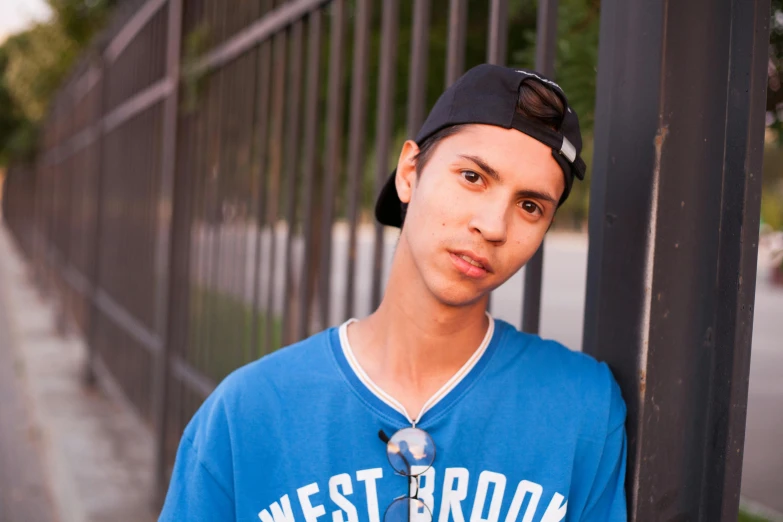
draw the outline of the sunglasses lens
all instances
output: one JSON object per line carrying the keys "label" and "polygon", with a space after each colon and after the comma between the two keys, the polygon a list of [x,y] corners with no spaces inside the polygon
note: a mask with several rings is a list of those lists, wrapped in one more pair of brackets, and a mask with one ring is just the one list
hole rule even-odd
{"label": "sunglasses lens", "polygon": [[395,433],[387,443],[387,456],[391,465],[398,474],[408,476],[417,476],[426,471],[433,463],[435,456],[435,446],[429,434],[417,428],[404,428]]}
{"label": "sunglasses lens", "polygon": [[419,499],[406,497],[399,498],[390,504],[385,513],[384,518],[384,522],[432,522],[432,516],[428,507]]}

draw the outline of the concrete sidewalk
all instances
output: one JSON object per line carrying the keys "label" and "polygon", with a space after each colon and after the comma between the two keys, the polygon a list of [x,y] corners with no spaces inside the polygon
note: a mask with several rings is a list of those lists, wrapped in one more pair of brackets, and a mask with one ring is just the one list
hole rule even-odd
{"label": "concrete sidewalk", "polygon": [[[0,435],[0,455],[14,455],[26,451],[32,461],[40,460],[39,472],[25,472],[0,474],[0,492],[16,492],[16,497],[35,497],[39,510],[25,518],[7,518],[0,512],[0,521],[47,522],[145,522],[157,519],[152,507],[153,440],[149,428],[136,417],[130,407],[109,391],[87,388],[82,383],[86,352],[84,341],[75,335],[61,336],[56,331],[56,312],[52,299],[43,300],[32,285],[32,278],[7,230],[0,224],[0,311],[3,315],[0,327],[5,330],[0,337],[1,362],[8,361],[16,371],[13,381],[1,373],[0,402],[8,404],[8,396],[13,394],[26,411],[15,410],[13,422],[27,422],[26,431],[33,434],[33,443],[23,444],[18,437]],[[6,421],[7,409],[2,411]]]}
{"label": "concrete sidewalk", "polygon": [[11,341],[11,330],[8,318],[8,304],[0,297],[0,522],[45,522],[56,520],[52,507],[51,494],[41,461],[41,441],[39,431],[30,414],[30,398],[25,392],[23,368],[17,362]]}

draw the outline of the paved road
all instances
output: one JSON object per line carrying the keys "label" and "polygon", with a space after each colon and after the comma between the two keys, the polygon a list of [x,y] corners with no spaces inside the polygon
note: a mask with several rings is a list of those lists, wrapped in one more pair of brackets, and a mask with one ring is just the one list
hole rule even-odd
{"label": "paved road", "polygon": [[761,261],[756,293],[748,407],[746,430],[746,440],[743,467],[743,494],[783,514],[783,287],[772,287],[769,276],[769,266]]}
{"label": "paved road", "polygon": [[40,459],[39,434],[33,426],[29,417],[24,392],[19,373],[23,370],[17,363],[12,352],[10,326],[7,321],[6,304],[0,291],[0,522],[55,522],[47,482],[43,473]]}

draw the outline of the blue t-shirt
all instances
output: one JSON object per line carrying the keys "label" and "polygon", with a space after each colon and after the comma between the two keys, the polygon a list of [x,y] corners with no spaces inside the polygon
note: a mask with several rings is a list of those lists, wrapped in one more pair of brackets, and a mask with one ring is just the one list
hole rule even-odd
{"label": "blue t-shirt", "polygon": [[[386,507],[396,498],[408,494],[409,479],[394,473],[378,430],[389,435],[411,425],[410,416],[371,382],[354,360],[343,325],[320,333],[241,368],[225,379],[195,414],[182,437],[160,521],[382,522]],[[427,406],[415,426],[430,434],[437,450],[434,463],[419,479],[418,497],[431,509],[433,522],[488,522],[626,521],[624,482],[626,457],[625,408],[620,391],[607,366],[557,343],[520,332],[502,320],[491,321],[486,340],[463,369]]]}

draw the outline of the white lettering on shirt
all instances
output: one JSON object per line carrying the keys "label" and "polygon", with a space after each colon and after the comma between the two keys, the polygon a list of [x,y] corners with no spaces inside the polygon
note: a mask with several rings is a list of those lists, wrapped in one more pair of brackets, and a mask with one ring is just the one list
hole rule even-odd
{"label": "white lettering on shirt", "polygon": [[299,488],[297,492],[301,508],[303,512],[306,522],[317,522],[318,517],[325,515],[325,509],[323,505],[312,506],[309,496],[319,492],[319,488],[316,482],[309,485]]}
{"label": "white lettering on shirt", "polygon": [[516,522],[525,497],[530,492],[530,499],[521,522],[532,522],[535,513],[540,499],[544,490],[541,485],[526,480],[522,480],[518,485],[506,518],[506,522]]}
{"label": "white lettering on shirt", "polygon": [[284,495],[280,500],[280,503],[275,502],[270,505],[271,515],[268,510],[264,509],[257,516],[264,522],[295,522],[288,495]]}
{"label": "white lettering on shirt", "polygon": [[[499,473],[488,471],[483,471],[480,475],[475,499],[471,516],[471,522],[497,522],[499,519],[506,481],[506,476]],[[493,492],[488,515],[485,520],[482,516],[490,482],[495,485]]]}
{"label": "white lettering on shirt", "polygon": [[558,522],[564,519],[567,511],[567,501],[564,502],[564,498],[560,493],[555,493],[544,515],[541,520],[541,522]]}
{"label": "white lettering on shirt", "polygon": [[[347,518],[347,522],[358,522],[358,517],[356,507],[343,495],[352,495],[353,489],[351,478],[349,474],[343,473],[330,478],[329,485],[330,499],[341,509],[335,510],[332,514],[332,518],[333,522],[346,522],[342,512],[346,514]],[[342,492],[338,489],[341,488]]]}
{"label": "white lettering on shirt", "polygon": [[469,477],[469,471],[465,468],[447,468],[445,471],[441,504],[438,522],[449,522],[449,515],[451,514],[454,522],[464,522],[464,517],[461,506],[461,503],[467,496]]}
{"label": "white lettering on shirt", "polygon": [[[373,468],[356,471],[356,480],[364,483],[368,517],[360,519],[356,504],[347,498],[355,493],[351,475],[344,473],[333,476],[328,481],[329,498],[332,504],[313,504],[312,496],[320,492],[318,483],[312,483],[297,489],[297,495],[305,522],[318,522],[326,513],[327,505],[331,512],[331,522],[359,522],[364,519],[370,522],[380,522],[380,516],[377,481],[383,478],[383,468]],[[459,467],[445,469],[440,493],[439,512],[435,511],[437,490],[436,481],[436,469],[413,466],[411,471],[417,478],[410,480],[409,494],[422,502],[410,502],[410,522],[430,522],[430,513],[437,516],[437,522],[466,522],[462,506],[469,493],[470,475],[468,469]],[[507,479],[504,474],[484,470],[479,476],[470,514],[470,522],[500,522]],[[542,485],[522,479],[518,484],[503,522],[533,522],[544,492]],[[284,494],[280,499],[258,513],[258,518],[263,522],[300,522],[294,516],[289,496]],[[555,492],[542,517],[538,522],[561,522],[566,516],[568,502],[564,496]]]}
{"label": "white lettering on shirt", "polygon": [[434,467],[412,466],[410,471],[413,475],[418,477],[418,488],[416,483],[416,479],[410,481],[410,496],[416,495],[426,506],[430,513],[423,509],[419,509],[417,503],[411,503],[410,522],[431,522],[431,514],[434,508],[435,472]]}
{"label": "white lettering on shirt", "polygon": [[382,478],[383,472],[381,468],[370,468],[372,469],[361,470],[357,471],[357,480],[361,482],[365,482],[365,487],[367,499],[368,518],[369,522],[379,522],[380,518],[379,514],[377,493],[376,486],[376,480]]}

